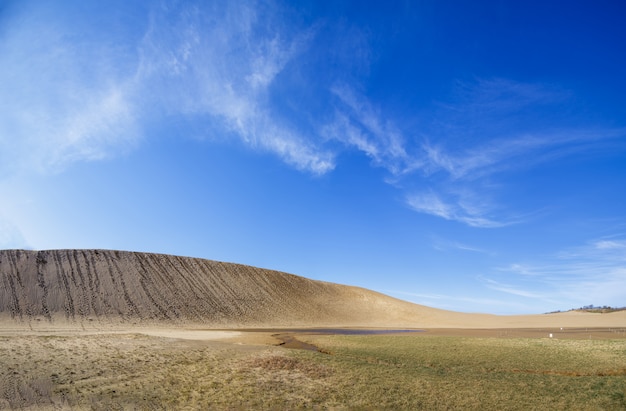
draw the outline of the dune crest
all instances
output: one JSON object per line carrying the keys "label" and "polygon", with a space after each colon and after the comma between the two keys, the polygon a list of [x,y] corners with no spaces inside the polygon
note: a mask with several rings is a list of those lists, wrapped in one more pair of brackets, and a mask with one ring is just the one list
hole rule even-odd
{"label": "dune crest", "polygon": [[42,251],[0,250],[0,312],[16,321],[41,321],[50,323],[92,321],[107,323],[134,323],[202,324],[216,327],[330,325],[397,325],[417,321],[421,309],[430,313],[433,309],[404,302],[369,290],[312,280],[290,274],[248,266],[202,259],[158,254],[103,250],[52,250]]}

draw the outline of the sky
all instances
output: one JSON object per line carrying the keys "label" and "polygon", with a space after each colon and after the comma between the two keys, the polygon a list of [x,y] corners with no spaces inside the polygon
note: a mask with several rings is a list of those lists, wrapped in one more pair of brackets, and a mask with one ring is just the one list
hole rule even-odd
{"label": "sky", "polygon": [[502,314],[534,314],[593,305],[626,306],[626,5],[621,1],[322,1],[94,1],[0,0],[0,249],[98,248],[163,253],[240,263],[288,272],[314,279],[369,288],[408,301],[448,310]]}

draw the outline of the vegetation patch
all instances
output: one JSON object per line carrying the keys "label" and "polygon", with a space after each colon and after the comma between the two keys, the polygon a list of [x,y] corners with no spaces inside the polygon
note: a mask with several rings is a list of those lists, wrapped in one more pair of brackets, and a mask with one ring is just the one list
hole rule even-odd
{"label": "vegetation patch", "polygon": [[0,409],[218,409],[506,409],[510,410],[545,409],[626,409],[626,340],[597,340],[517,339],[410,335],[325,336],[309,335],[297,337],[321,348],[325,353],[259,345],[239,345],[225,342],[190,341],[131,334],[53,337],[22,336],[0,337]]}

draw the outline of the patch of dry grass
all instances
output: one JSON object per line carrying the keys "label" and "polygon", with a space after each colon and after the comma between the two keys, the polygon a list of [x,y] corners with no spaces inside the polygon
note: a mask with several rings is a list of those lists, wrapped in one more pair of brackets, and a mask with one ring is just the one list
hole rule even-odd
{"label": "patch of dry grass", "polygon": [[321,399],[329,388],[328,380],[333,372],[331,368],[308,359],[289,356],[292,352],[278,347],[258,346],[245,346],[213,341],[188,341],[129,334],[61,337],[46,337],[26,336],[0,337],[0,409],[34,408],[39,409],[92,409],[99,410],[122,409],[253,409],[300,408],[312,406]]}
{"label": "patch of dry grass", "polygon": [[626,409],[626,340],[595,340],[511,339],[413,336],[307,336],[307,340],[332,353],[334,365],[342,372],[333,384],[340,395],[339,401],[357,407],[371,407],[395,409],[580,409]]}
{"label": "patch of dry grass", "polygon": [[0,409],[154,409],[299,409],[303,408],[396,409],[626,409],[626,341],[471,338],[417,335],[389,336],[305,336],[306,340],[321,347],[332,355],[300,350],[288,350],[278,347],[239,345],[225,342],[189,341],[130,334],[55,337],[27,336],[0,337]]}

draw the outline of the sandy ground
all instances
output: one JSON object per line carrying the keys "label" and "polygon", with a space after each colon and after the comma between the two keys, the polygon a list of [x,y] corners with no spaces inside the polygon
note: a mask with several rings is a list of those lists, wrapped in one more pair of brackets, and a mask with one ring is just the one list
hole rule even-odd
{"label": "sandy ground", "polygon": [[7,315],[0,315],[0,335],[81,335],[137,333],[152,336],[193,340],[221,340],[252,335],[269,334],[300,329],[338,328],[369,329],[418,329],[441,335],[471,335],[525,337],[545,336],[549,334],[565,336],[571,338],[588,335],[592,329],[596,335],[620,337],[626,329],[626,311],[602,314],[598,313],[571,312],[537,315],[503,316],[449,312],[438,310],[436,316],[407,319],[402,323],[383,326],[377,321],[369,324],[364,321],[347,327],[345,323],[314,323],[308,326],[276,324],[265,322],[252,327],[242,327],[237,324],[225,324],[217,327],[199,323],[178,325],[165,323],[143,323],[135,324],[94,321],[69,322],[59,321],[50,322],[45,320],[16,321]]}
{"label": "sandy ground", "polygon": [[[353,328],[329,327],[321,329],[317,327],[300,327],[296,328],[270,327],[247,329],[213,329],[170,327],[106,327],[98,329],[84,329],[77,327],[40,328],[16,327],[13,322],[0,321],[0,337],[25,336],[39,337],[106,336],[125,335],[132,334],[176,340],[201,341],[218,341],[240,345],[278,345],[287,336],[297,337],[312,334],[343,334],[345,330],[355,331],[364,330],[382,330],[393,335],[393,330],[405,331],[409,328]],[[620,323],[615,323],[602,327],[588,325],[587,321],[580,321],[576,327],[537,326],[533,327],[505,327],[499,328],[493,327],[474,328],[436,327],[410,328],[416,331],[415,336],[439,336],[509,338],[547,338],[570,339],[626,339],[626,326]],[[526,326],[533,322],[520,322]]]}
{"label": "sandy ground", "polygon": [[[329,389],[321,375],[327,375],[331,368],[321,365],[313,365],[292,359],[289,354],[291,349],[318,351],[313,334],[320,333],[319,327],[294,329],[265,327],[258,329],[209,329],[201,327],[117,326],[84,327],[79,324],[33,326],[0,320],[0,409],[56,410],[61,409],[168,409],[163,400],[171,401],[172,409],[178,404],[187,404],[189,409],[206,409],[208,405],[197,401],[212,401],[209,408],[232,409],[233,399],[242,395],[249,400],[262,394],[247,392],[254,388],[265,394],[266,389],[292,391],[302,393]],[[626,340],[626,327],[610,327],[460,328],[426,328],[411,334],[411,338],[428,338],[434,336],[448,336],[451,340],[460,337],[499,339],[560,339]],[[587,322],[585,316],[565,316],[570,320],[580,318],[579,324]],[[517,324],[528,323],[518,319]]]}
{"label": "sandy ground", "polygon": [[227,331],[205,330],[163,329],[149,329],[147,330],[141,330],[140,333],[145,335],[169,338],[191,340],[218,340],[231,339],[236,337],[240,337],[243,333],[236,331]]}
{"label": "sandy ground", "polygon": [[[177,324],[165,322],[144,322],[82,321],[65,321],[59,320],[51,322],[41,318],[36,318],[26,321],[18,321],[5,314],[0,313],[0,333],[20,332],[63,333],[81,332],[85,333],[112,332],[144,332],[150,335],[170,336],[172,338],[181,338],[186,333],[191,338],[197,339],[192,335],[204,335],[208,338],[223,336],[222,331],[232,332],[249,330],[258,331],[280,329],[319,328],[409,329],[470,329],[475,330],[542,329],[558,330],[562,329],[576,330],[588,328],[607,329],[626,328],[626,311],[607,313],[568,312],[551,314],[499,316],[495,315],[459,313],[433,309],[436,315],[422,315],[418,312],[412,317],[403,317],[401,322],[396,319],[388,324],[376,319],[372,321],[361,319],[353,324],[342,322],[319,322],[312,318],[311,324],[272,322],[268,320],[249,326],[242,326],[236,322],[217,325],[200,323],[189,323]],[[176,333],[181,337],[176,337]]]}
{"label": "sandy ground", "polygon": [[[275,334],[286,335],[285,329],[253,331],[231,330],[174,329],[139,327],[132,329],[43,331],[2,329],[0,333],[0,409],[58,410],[169,409],[282,409],[314,408],[309,401],[321,401],[343,393],[342,384],[352,387],[355,380],[359,380],[361,374],[350,374],[348,369],[342,368],[342,359],[323,354],[288,350],[289,345],[276,346],[286,338],[276,338]],[[494,347],[519,336],[543,339],[528,343],[541,345],[546,342],[546,329],[499,329],[475,330],[446,328],[414,333],[408,338],[423,340],[435,335],[447,335],[454,347],[458,336],[488,337]],[[302,347],[292,341],[291,347],[310,349],[316,338],[299,331],[294,337],[309,345]],[[350,404],[364,393],[358,390],[342,400],[330,401],[330,407]],[[577,333],[563,334],[570,336],[607,338],[607,331],[587,329],[588,335]],[[623,352],[623,341],[609,341]],[[371,398],[378,399],[382,392],[374,390]],[[425,397],[432,391],[422,385]],[[376,386],[372,381],[366,381],[367,387]],[[367,359],[363,370],[372,366]],[[388,374],[378,376],[385,382]],[[624,338],[622,333],[612,337]]]}

